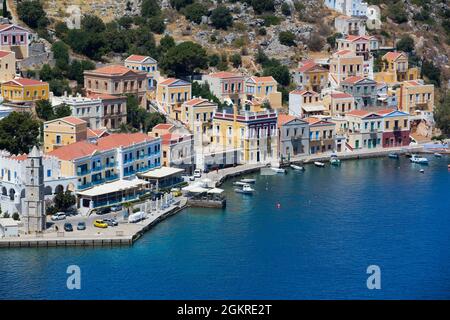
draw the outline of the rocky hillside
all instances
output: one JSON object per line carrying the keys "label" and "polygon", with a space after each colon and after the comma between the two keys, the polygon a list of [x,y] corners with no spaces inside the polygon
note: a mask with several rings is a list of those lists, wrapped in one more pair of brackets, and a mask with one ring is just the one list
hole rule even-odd
{"label": "rocky hillside", "polygon": [[[293,66],[302,58],[328,55],[334,34],[333,19],[339,14],[324,7],[321,0],[221,0],[184,0],[188,4],[194,2],[202,4],[206,11],[205,17],[196,23],[186,18],[186,8],[172,8],[171,4],[183,2],[183,0],[153,0],[160,5],[166,26],[166,33],[171,35],[177,41],[193,40],[201,44],[211,52],[240,52],[244,54],[243,63],[247,69],[256,68],[251,58],[258,48],[262,48],[267,55],[281,60],[284,64]],[[450,26],[450,12],[448,0],[368,0],[369,4],[379,5],[382,11],[383,29],[375,33],[382,41],[383,45],[392,46],[406,34],[414,39],[415,51],[417,55],[431,61],[442,70],[444,83],[450,78],[449,60]],[[140,16],[141,4],[148,0],[43,0],[48,16],[55,22],[67,16],[66,9],[69,5],[76,5],[80,7],[82,14],[95,14],[107,22],[126,15],[131,16]],[[225,29],[214,27],[211,21],[211,13],[218,5],[219,1],[231,11],[233,25]],[[290,41],[280,42],[280,33]],[[157,40],[162,36],[156,35]]]}

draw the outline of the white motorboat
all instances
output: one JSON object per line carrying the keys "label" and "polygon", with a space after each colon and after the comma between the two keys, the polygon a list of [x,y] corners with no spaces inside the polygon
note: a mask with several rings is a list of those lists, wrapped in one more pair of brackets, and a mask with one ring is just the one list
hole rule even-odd
{"label": "white motorboat", "polygon": [[240,181],[233,182],[233,185],[238,186],[243,186],[247,184],[247,183],[241,181]]}
{"label": "white motorboat", "polygon": [[315,164],[314,165],[318,167],[325,167],[325,163],[317,161],[313,163]]}
{"label": "white motorboat", "polygon": [[333,165],[340,165],[341,162],[339,158],[335,155],[331,155],[330,160],[330,164]]}
{"label": "white motorboat", "polygon": [[398,153],[389,153],[388,156],[389,158],[394,159],[399,159],[399,157]]}
{"label": "white motorboat", "polygon": [[442,154],[436,152],[435,154],[434,152],[434,156],[440,158],[442,157]]}
{"label": "white motorboat", "polygon": [[275,171],[277,173],[286,173],[286,170],[282,168],[271,167],[271,170]]}
{"label": "white motorboat", "polygon": [[303,171],[306,169],[302,166],[300,166],[292,164],[291,163],[290,167],[295,170],[299,171]]}
{"label": "white motorboat", "polygon": [[253,194],[253,193],[255,190],[248,184],[244,184],[241,189],[237,188],[236,187],[235,192],[245,194]]}
{"label": "white motorboat", "polygon": [[247,178],[245,179],[241,179],[240,182],[245,183],[252,184],[256,183],[256,179]]}
{"label": "white motorboat", "polygon": [[423,164],[428,164],[428,159],[424,157],[416,156],[418,155],[413,154],[410,159],[410,160],[412,163]]}

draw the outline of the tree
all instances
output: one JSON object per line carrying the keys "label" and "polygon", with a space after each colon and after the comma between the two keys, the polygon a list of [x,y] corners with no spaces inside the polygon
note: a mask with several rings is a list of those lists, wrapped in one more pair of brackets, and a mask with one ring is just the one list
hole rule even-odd
{"label": "tree", "polygon": [[170,3],[172,7],[179,11],[181,9],[194,2],[194,0],[170,0]]}
{"label": "tree", "polygon": [[209,66],[214,67],[218,65],[220,61],[220,56],[217,54],[213,54],[208,58],[209,60]]}
{"label": "tree", "polygon": [[25,112],[21,113],[13,112],[6,117],[0,120],[0,148],[8,151],[12,154],[28,153],[33,146],[38,145],[40,122],[33,118],[32,114]]}
{"label": "tree", "polygon": [[434,65],[433,61],[424,60],[422,64],[421,72],[422,74],[422,78],[424,77],[428,78],[429,81],[439,87],[441,83],[440,73],[440,69]]}
{"label": "tree", "polygon": [[63,70],[67,70],[69,65],[69,51],[68,47],[65,43],[61,41],[58,41],[52,44],[52,51],[54,55],[54,59],[56,60],[56,66],[61,69]]}
{"label": "tree", "polygon": [[51,66],[48,64],[44,64],[39,72],[39,76],[40,80],[44,81],[48,81],[52,79],[53,77],[53,72]]}
{"label": "tree", "polygon": [[233,24],[233,19],[229,10],[229,9],[223,6],[219,6],[211,12],[211,21],[214,27],[218,29],[223,29],[225,30]]}
{"label": "tree", "polygon": [[45,12],[40,1],[26,0],[17,3],[17,12],[20,19],[30,27],[34,29],[41,28],[45,28],[49,23]]}
{"label": "tree", "polygon": [[450,93],[447,93],[441,100],[438,105],[437,105],[434,113],[437,126],[441,129],[444,134],[449,135],[450,133]]}
{"label": "tree", "polygon": [[291,8],[289,4],[285,2],[284,1],[281,7],[281,9],[282,13],[286,16],[290,16],[291,14]]}
{"label": "tree", "polygon": [[148,19],[148,25],[151,31],[157,33],[157,34],[161,34],[164,32],[166,25],[165,27],[164,19],[160,16],[155,16]]}
{"label": "tree", "polygon": [[158,16],[161,12],[160,6],[157,0],[143,0],[141,6],[141,13],[143,17],[147,17]]}
{"label": "tree", "polygon": [[40,100],[36,102],[35,110],[37,115],[41,120],[48,121],[54,119],[54,113],[52,105],[49,100]]}
{"label": "tree", "polygon": [[391,19],[396,23],[400,24],[408,21],[408,17],[404,7],[403,1],[397,0],[395,1],[390,1],[388,7],[387,12],[387,16]]}
{"label": "tree", "polygon": [[191,4],[187,6],[183,9],[184,14],[187,19],[195,23],[200,24],[202,20],[202,16],[206,16],[208,12],[208,10],[206,6],[200,3],[194,2],[196,3]]}
{"label": "tree", "polygon": [[242,59],[240,54],[237,53],[233,54],[230,58],[231,64],[232,62],[233,67],[237,68],[241,66],[242,62]]}
{"label": "tree", "polygon": [[396,47],[398,51],[403,51],[408,53],[412,52],[415,48],[414,44],[414,40],[409,35],[405,35],[397,42]]}
{"label": "tree", "polygon": [[89,14],[85,15],[84,15],[81,21],[81,29],[93,33],[100,33],[106,30],[106,27],[102,19],[95,15]]}
{"label": "tree", "polygon": [[56,194],[53,200],[55,208],[59,211],[65,212],[69,209],[76,204],[76,199],[75,195],[73,195],[71,191],[67,190],[68,191],[61,191]]}
{"label": "tree", "polygon": [[251,4],[254,10],[257,14],[260,14],[264,12],[273,12],[275,9],[275,5],[273,0],[251,0]]}
{"label": "tree", "polygon": [[188,41],[179,44],[172,48],[168,50],[167,54],[163,57],[160,64],[162,69],[166,71],[169,76],[174,76],[178,77],[182,76],[191,75],[195,70],[200,69],[206,69],[208,66],[208,57],[206,52],[204,48],[198,44]]}
{"label": "tree", "polygon": [[218,98],[210,91],[210,87],[207,83],[201,84],[197,82],[193,82],[192,85],[192,96],[201,97],[208,100],[212,101],[217,104],[218,104],[219,108],[222,104]]}
{"label": "tree", "polygon": [[54,119],[57,119],[66,117],[71,115],[72,113],[71,107],[65,104],[63,104],[54,108]]}
{"label": "tree", "polygon": [[296,45],[295,40],[296,37],[295,36],[292,32],[288,31],[281,31],[279,34],[279,40],[281,44],[288,46],[294,46]]}

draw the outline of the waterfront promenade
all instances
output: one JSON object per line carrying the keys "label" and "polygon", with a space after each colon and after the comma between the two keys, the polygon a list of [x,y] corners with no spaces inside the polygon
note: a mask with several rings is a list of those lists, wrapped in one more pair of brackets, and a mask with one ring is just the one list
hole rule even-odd
{"label": "waterfront promenade", "polygon": [[[73,225],[74,231],[70,232],[61,231],[57,231],[54,227],[49,229],[44,233],[40,235],[21,235],[17,238],[6,238],[0,239],[0,248],[11,247],[44,247],[67,246],[100,246],[123,245],[131,245],[144,233],[158,223],[182,210],[186,207],[187,202],[186,198],[182,197],[173,204],[164,210],[148,213],[145,219],[136,223],[129,223],[125,220],[119,218],[119,225],[114,227],[110,227],[103,229],[97,228],[93,226],[93,221],[97,219],[101,219],[105,216],[92,216],[88,219],[81,220],[80,217],[76,216],[60,222],[55,223],[59,230],[63,230],[64,223],[69,222]],[[78,221],[82,221],[86,223],[86,230],[80,231],[75,229]]]}

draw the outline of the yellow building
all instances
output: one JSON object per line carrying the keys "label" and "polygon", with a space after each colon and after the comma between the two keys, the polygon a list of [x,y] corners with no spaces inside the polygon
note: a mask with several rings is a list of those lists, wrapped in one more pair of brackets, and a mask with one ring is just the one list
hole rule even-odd
{"label": "yellow building", "polygon": [[201,125],[204,133],[211,125],[213,114],[217,111],[218,105],[215,103],[202,98],[194,98],[183,103],[181,107],[181,120],[193,133],[197,123],[198,124]]}
{"label": "yellow building", "polygon": [[377,82],[384,82],[388,84],[391,84],[409,80],[416,80],[419,76],[419,72],[418,68],[409,68],[408,61],[408,57],[406,53],[402,52],[388,52],[382,57],[383,64],[381,72],[375,73],[374,78]]}
{"label": "yellow building", "polygon": [[335,89],[339,86],[342,81],[349,77],[356,76],[364,77],[364,60],[363,56],[358,55],[354,52],[346,49],[347,50],[341,50],[333,54],[330,60],[330,65],[329,78],[331,87]]}
{"label": "yellow building", "polygon": [[181,120],[181,105],[186,101],[191,99],[192,92],[192,88],[191,83],[183,80],[172,78],[168,78],[158,83],[156,93],[156,101],[169,115],[173,116],[176,120]]}
{"label": "yellow building", "polygon": [[301,89],[307,90],[311,90],[320,93],[327,86],[328,80],[329,71],[325,68],[311,60],[305,60],[307,61],[301,62],[299,68],[294,71],[293,75],[293,79],[297,86]]}
{"label": "yellow building", "polygon": [[403,111],[412,115],[423,112],[433,112],[434,106],[434,85],[426,85],[416,80],[417,81],[406,81],[402,83],[398,89],[397,87],[396,93],[398,104],[398,110]]}
{"label": "yellow building", "polygon": [[68,145],[76,142],[86,140],[87,138],[87,122],[81,119],[71,116],[67,117],[44,122],[44,152],[50,152],[62,146]]}
{"label": "yellow building", "polygon": [[0,83],[14,79],[16,74],[16,62],[15,53],[11,51],[0,51]]}
{"label": "yellow building", "polygon": [[49,100],[49,84],[46,82],[31,79],[19,78],[16,79],[10,80],[2,84],[1,92],[4,99],[14,103],[20,103],[31,102],[41,100]]}
{"label": "yellow building", "polygon": [[240,154],[240,163],[256,163],[272,161],[277,158],[277,142],[278,138],[277,119],[278,119],[277,112],[273,111],[260,112],[256,113],[252,112],[243,112],[239,113],[235,104],[233,113],[221,112],[215,112],[212,127],[213,143],[225,150],[238,150]]}
{"label": "yellow building", "polygon": [[255,98],[261,101],[268,101],[272,109],[277,109],[282,107],[282,93],[277,90],[278,83],[272,76],[260,77],[252,76],[246,80],[245,85],[245,89],[246,99],[249,101],[253,101]]}
{"label": "yellow building", "polygon": [[329,115],[333,117],[338,116],[344,116],[346,112],[351,111],[355,109],[355,99],[351,94],[337,91],[334,91],[329,94],[325,95],[323,99],[323,103],[326,110],[325,112]]}

